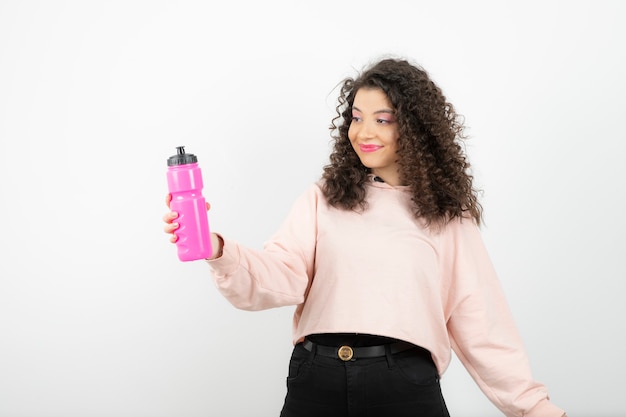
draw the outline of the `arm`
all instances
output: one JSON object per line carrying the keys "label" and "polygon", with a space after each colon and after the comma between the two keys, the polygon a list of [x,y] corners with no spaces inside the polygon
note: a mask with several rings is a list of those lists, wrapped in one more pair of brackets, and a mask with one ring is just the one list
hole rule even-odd
{"label": "arm", "polygon": [[498,279],[481,238],[478,228],[467,219],[462,224],[450,225],[454,229],[446,243],[447,253],[444,265],[446,275],[450,280],[448,296],[448,329],[453,349],[460,360],[486,396],[508,417],[561,417],[565,415],[564,411],[550,403],[546,387],[533,379],[527,355]]}
{"label": "arm", "polygon": [[215,258],[207,260],[218,290],[236,307],[247,310],[259,310],[288,305],[298,305],[304,301],[314,270],[317,223],[316,211],[319,195],[315,186],[301,196],[295,203],[288,216],[279,229],[264,246],[263,250],[248,248],[232,240],[226,239],[220,240],[220,235],[211,236],[217,247]]}

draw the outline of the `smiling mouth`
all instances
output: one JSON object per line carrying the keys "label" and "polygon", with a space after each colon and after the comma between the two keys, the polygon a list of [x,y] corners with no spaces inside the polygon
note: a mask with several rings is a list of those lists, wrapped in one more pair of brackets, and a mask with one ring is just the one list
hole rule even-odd
{"label": "smiling mouth", "polygon": [[382,148],[383,147],[379,145],[375,145],[367,144],[369,145],[362,144],[358,146],[362,152],[368,152],[366,153],[373,152],[374,152]]}

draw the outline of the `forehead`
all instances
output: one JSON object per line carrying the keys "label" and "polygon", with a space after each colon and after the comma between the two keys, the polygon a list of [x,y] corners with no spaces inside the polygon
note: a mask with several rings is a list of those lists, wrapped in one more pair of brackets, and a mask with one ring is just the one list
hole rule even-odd
{"label": "forehead", "polygon": [[367,111],[392,110],[393,108],[386,94],[380,88],[360,88],[355,95],[353,106],[363,111]]}

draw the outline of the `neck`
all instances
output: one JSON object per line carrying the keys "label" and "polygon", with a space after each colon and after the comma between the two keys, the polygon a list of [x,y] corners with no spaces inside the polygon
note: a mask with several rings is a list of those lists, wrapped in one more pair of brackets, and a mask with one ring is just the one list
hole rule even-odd
{"label": "neck", "polygon": [[392,186],[400,186],[402,185],[398,174],[382,173],[378,173],[374,171],[372,173],[373,176],[373,180],[377,182],[382,182]]}

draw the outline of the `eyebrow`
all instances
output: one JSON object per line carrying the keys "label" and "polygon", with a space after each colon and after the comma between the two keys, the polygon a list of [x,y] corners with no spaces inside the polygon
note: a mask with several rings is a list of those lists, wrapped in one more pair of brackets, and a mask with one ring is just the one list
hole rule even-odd
{"label": "eyebrow", "polygon": [[[394,111],[390,109],[382,109],[374,112],[374,114],[389,114],[394,115]],[[362,112],[358,107],[354,106],[352,106],[352,109],[357,111]]]}

